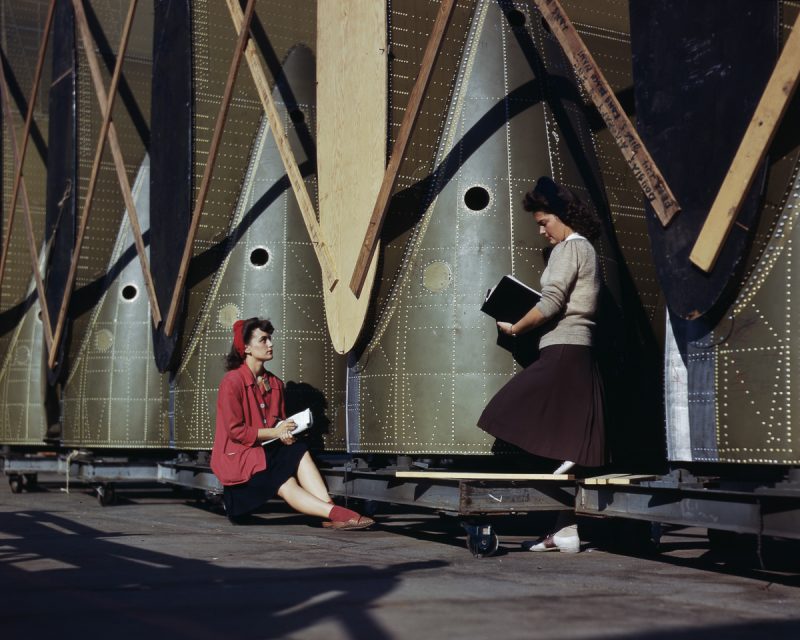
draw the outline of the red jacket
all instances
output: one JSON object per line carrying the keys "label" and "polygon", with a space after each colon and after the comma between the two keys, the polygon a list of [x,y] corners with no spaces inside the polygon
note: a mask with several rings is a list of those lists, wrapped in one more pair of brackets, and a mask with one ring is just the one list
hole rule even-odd
{"label": "red jacket", "polygon": [[284,384],[280,379],[268,372],[266,376],[269,389],[265,394],[257,384],[254,376],[245,363],[238,368],[228,372],[221,381],[217,399],[215,439],[211,457],[211,468],[223,485],[234,485],[246,482],[257,472],[266,469],[266,457],[262,446],[257,440],[258,428],[273,427],[280,420],[285,418]]}

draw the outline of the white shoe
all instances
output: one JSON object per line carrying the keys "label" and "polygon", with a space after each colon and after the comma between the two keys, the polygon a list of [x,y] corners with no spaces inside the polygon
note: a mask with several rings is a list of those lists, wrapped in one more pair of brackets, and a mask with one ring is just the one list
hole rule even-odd
{"label": "white shoe", "polygon": [[562,463],[553,473],[553,475],[557,475],[564,474],[575,466],[575,463],[567,460]]}
{"label": "white shoe", "polygon": [[548,535],[542,540],[529,546],[525,543],[522,544],[530,551],[538,552],[557,551],[568,553],[578,553],[580,550],[580,539],[578,534],[577,525],[571,525],[561,529],[556,533]]}

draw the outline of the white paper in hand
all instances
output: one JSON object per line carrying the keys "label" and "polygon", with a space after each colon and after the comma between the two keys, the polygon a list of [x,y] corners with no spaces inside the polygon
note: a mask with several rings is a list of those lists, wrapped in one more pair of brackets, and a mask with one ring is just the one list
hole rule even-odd
{"label": "white paper in hand", "polygon": [[[297,426],[295,428],[292,432],[292,435],[297,435],[305,431],[313,425],[313,416],[310,409],[306,409],[287,418],[286,420],[279,422],[277,426],[287,421],[294,421]],[[280,438],[274,438],[264,442],[264,445],[274,442]]]}

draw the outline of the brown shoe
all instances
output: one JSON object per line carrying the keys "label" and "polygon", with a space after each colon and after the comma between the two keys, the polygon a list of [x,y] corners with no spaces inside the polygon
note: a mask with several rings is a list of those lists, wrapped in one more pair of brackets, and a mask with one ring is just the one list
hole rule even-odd
{"label": "brown shoe", "polygon": [[325,521],[321,524],[324,528],[328,528],[340,530],[351,530],[364,529],[370,527],[375,524],[374,520],[366,516],[360,516],[357,518],[352,518],[346,521],[340,521],[336,522],[332,521]]}

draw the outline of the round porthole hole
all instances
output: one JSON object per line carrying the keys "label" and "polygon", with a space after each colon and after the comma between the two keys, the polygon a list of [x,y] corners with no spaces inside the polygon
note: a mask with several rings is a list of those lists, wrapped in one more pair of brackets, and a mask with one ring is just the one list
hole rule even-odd
{"label": "round porthole hole", "polygon": [[479,186],[468,188],[464,195],[464,203],[471,211],[480,211],[486,208],[490,202],[490,194],[486,188]]}
{"label": "round porthole hole", "polygon": [[253,266],[258,268],[266,266],[269,260],[269,254],[267,250],[263,247],[259,247],[250,252],[250,261]]}
{"label": "round porthole hole", "polygon": [[138,289],[135,285],[129,284],[123,287],[121,293],[122,298],[127,301],[131,301],[135,299],[138,293]]}

